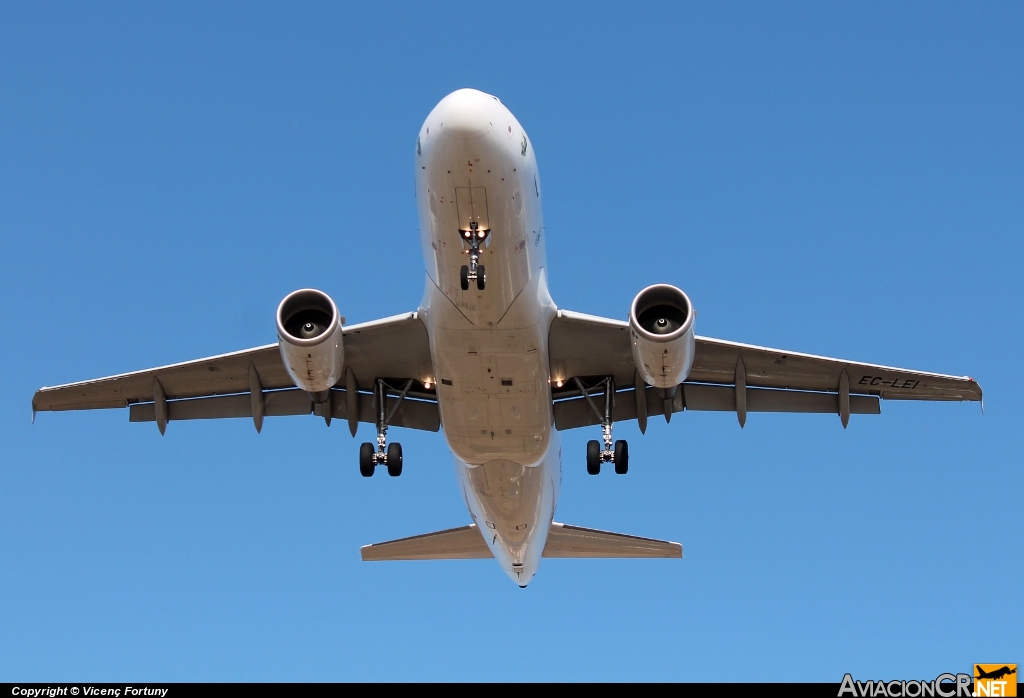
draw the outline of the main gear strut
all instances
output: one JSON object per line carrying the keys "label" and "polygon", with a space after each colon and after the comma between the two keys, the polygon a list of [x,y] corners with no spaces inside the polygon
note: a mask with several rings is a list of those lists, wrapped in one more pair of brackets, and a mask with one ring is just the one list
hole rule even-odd
{"label": "main gear strut", "polygon": [[[625,474],[628,470],[628,446],[625,440],[613,441],[612,432],[615,386],[613,377],[607,376],[597,385],[588,390],[583,384],[578,377],[574,377],[575,383],[600,421],[602,429],[603,450],[597,440],[590,440],[587,445],[587,467],[588,473],[594,475],[599,474],[601,463],[613,462],[616,474]],[[599,386],[603,387],[604,401],[604,410],[599,410],[589,391]]]}
{"label": "main gear strut", "polygon": [[[362,444],[360,450],[360,473],[367,478],[374,474],[376,466],[380,464],[386,465],[390,476],[396,477],[401,474],[403,462],[402,448],[400,443],[387,444],[387,431],[390,423],[402,401],[406,396],[414,380],[408,379],[400,391],[390,386],[382,379],[377,378],[374,384],[374,404],[376,411],[377,444],[376,449],[368,442]],[[398,398],[389,410],[387,408],[388,389],[399,392]]]}

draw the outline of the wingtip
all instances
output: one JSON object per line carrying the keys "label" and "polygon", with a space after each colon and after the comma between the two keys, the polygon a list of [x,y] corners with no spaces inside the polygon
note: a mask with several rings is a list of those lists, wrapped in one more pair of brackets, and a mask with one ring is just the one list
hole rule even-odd
{"label": "wingtip", "polygon": [[980,403],[981,412],[984,413],[984,392],[980,385],[973,377],[965,376],[965,379],[969,381],[974,390],[976,395],[975,399]]}

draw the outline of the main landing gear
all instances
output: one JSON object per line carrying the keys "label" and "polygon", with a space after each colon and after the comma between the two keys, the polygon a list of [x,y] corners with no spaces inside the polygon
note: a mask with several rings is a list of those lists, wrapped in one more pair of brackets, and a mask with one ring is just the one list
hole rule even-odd
{"label": "main landing gear", "polygon": [[484,290],[486,283],[486,273],[484,265],[479,264],[480,250],[480,245],[488,235],[489,230],[481,229],[477,221],[471,221],[469,230],[462,231],[462,236],[469,245],[469,249],[464,250],[464,254],[470,254],[470,264],[462,266],[460,272],[460,283],[462,291],[469,290],[470,281],[475,281],[478,290]]}
{"label": "main landing gear", "polygon": [[592,475],[600,474],[601,464],[609,462],[613,463],[616,474],[625,474],[628,470],[628,443],[624,440],[615,441],[613,446],[612,432],[614,393],[614,380],[610,376],[603,379],[599,385],[603,387],[604,401],[604,411],[599,410],[589,391],[598,387],[586,388],[578,378],[573,378],[577,386],[601,421],[603,446],[598,440],[589,440],[587,446],[587,472]]}
{"label": "main landing gear", "polygon": [[[387,445],[387,430],[392,418],[411,387],[413,380],[409,379],[399,391],[389,386],[381,379],[376,379],[374,390],[374,399],[377,415],[376,423],[377,431],[377,440],[376,449],[371,442],[363,443],[360,448],[359,459],[360,474],[365,477],[372,477],[377,465],[385,464],[390,477],[401,476],[403,464],[402,446],[396,442]],[[388,409],[388,389],[400,392],[394,404]]]}

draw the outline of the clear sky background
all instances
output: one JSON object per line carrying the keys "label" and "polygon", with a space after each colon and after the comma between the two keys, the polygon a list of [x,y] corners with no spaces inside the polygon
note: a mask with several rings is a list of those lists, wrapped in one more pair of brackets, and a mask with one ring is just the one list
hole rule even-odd
{"label": "clear sky background", "polygon": [[[840,680],[845,671],[861,678],[929,678],[979,662],[1024,662],[1021,367],[1024,242],[1024,10],[1020,3],[718,4],[340,4],[3,3],[0,11],[0,680]],[[881,416],[854,416],[846,432],[835,415],[751,415],[743,431],[730,413],[686,413],[652,424],[643,438],[632,423],[615,428],[632,445],[630,474],[586,476],[583,450],[598,429],[567,431],[559,521],[683,542],[684,561],[545,561],[525,592],[490,561],[361,564],[359,545],[468,523],[443,436],[394,430],[406,450],[403,477],[359,477],[356,449],[373,431],[363,424],[357,439],[315,417],[270,418],[259,436],[249,420],[171,424],[162,438],[153,424],[130,424],[125,410],[29,416],[35,389],[274,342],[273,312],[283,295],[305,285],[327,290],[351,323],[414,310],[424,286],[413,196],[413,156],[416,131],[436,101],[466,85],[498,95],[523,123],[536,147],[543,183],[552,294],[560,307],[624,319],[635,292],[656,281],[677,284],[694,299],[698,334],[801,351],[975,377],[986,391],[984,405],[883,402]]]}

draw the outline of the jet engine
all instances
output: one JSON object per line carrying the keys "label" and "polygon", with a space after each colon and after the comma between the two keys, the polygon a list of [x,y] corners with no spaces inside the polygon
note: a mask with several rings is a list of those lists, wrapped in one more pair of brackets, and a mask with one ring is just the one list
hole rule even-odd
{"label": "jet engine", "polygon": [[331,388],[343,378],[344,352],[342,334],[342,320],[332,299],[323,292],[313,289],[301,289],[291,293],[283,299],[277,311],[276,319],[280,350],[285,368],[297,387],[311,394],[317,402],[325,402]]}
{"label": "jet engine", "polygon": [[693,363],[695,351],[694,326],[694,312],[690,300],[683,291],[671,285],[660,284],[650,286],[640,292],[632,303],[629,316],[633,358],[637,369],[646,383],[660,389],[671,390],[686,379]]}

